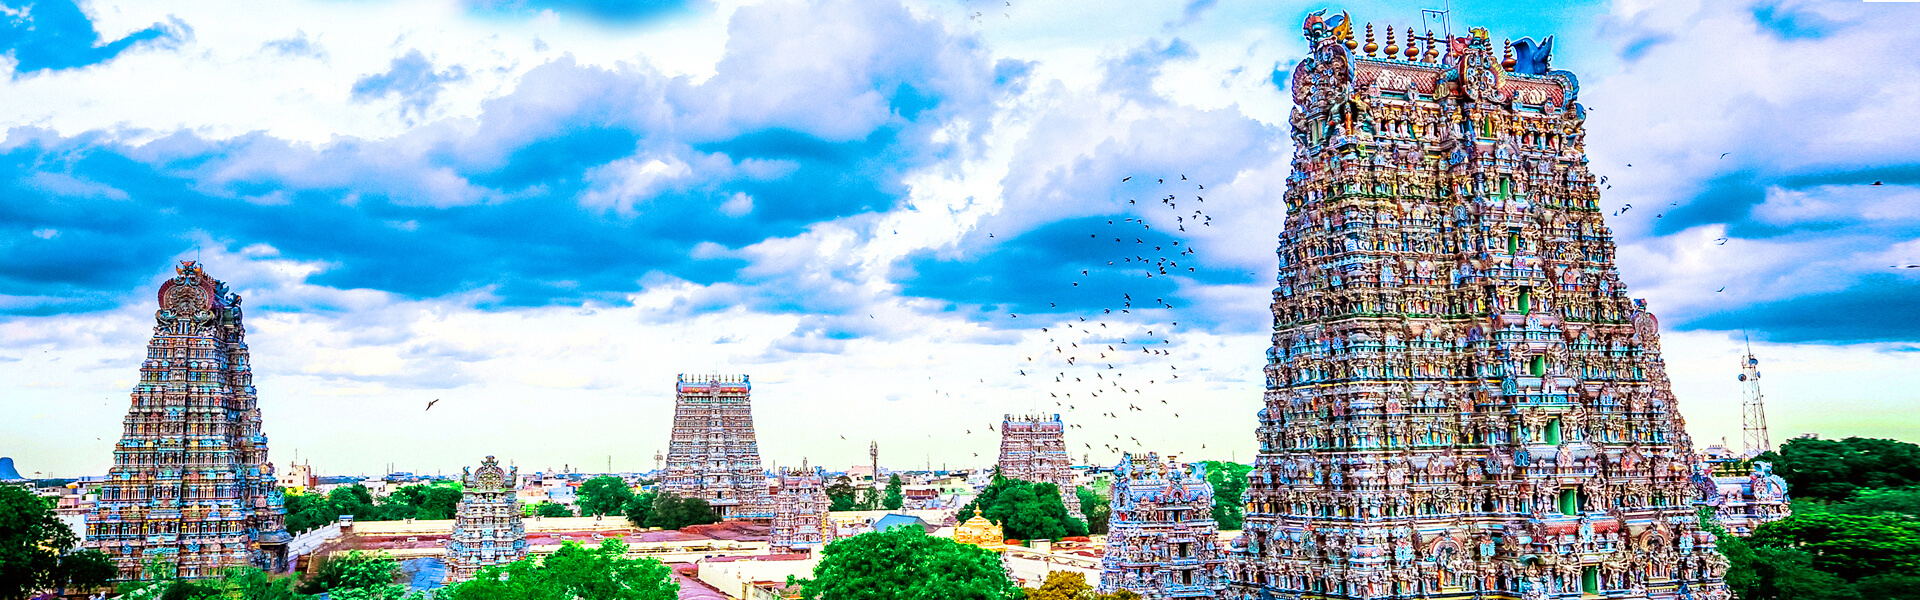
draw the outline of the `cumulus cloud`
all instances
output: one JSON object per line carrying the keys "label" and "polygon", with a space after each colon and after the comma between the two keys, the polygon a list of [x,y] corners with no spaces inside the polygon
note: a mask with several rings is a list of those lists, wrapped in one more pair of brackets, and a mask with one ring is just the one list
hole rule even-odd
{"label": "cumulus cloud", "polygon": [[92,21],[74,0],[5,0],[0,9],[0,54],[13,58],[13,75],[15,79],[35,73],[82,68],[106,62],[137,46],[176,42],[191,36],[191,28],[178,21],[167,24],[157,23],[114,40],[101,40]]}
{"label": "cumulus cloud", "polygon": [[[351,89],[352,98],[360,103],[390,97],[399,97],[401,117],[412,114],[414,118],[424,118],[427,110],[433,106],[439,93],[446,84],[465,80],[467,71],[457,64],[437,72],[431,61],[416,48],[404,55],[393,59],[388,72],[367,75],[356,81]],[[300,39],[298,48],[307,49],[304,39]],[[291,42],[283,45],[293,46]]]}
{"label": "cumulus cloud", "polygon": [[[1891,112],[1920,88],[1920,59],[1900,53],[1860,51],[1897,46],[1906,28],[1877,5],[1765,1],[1744,3],[1668,3],[1618,7],[1602,29],[1620,41],[1621,72],[1589,82],[1594,166],[1615,188],[1602,191],[1611,211],[1631,202],[1636,207],[1610,222],[1623,235],[1623,276],[1659,301],[1654,308],[1680,328],[1752,329],[1782,341],[1863,342],[1912,338],[1903,328],[1883,326],[1869,311],[1831,311],[1889,305],[1895,292],[1920,282],[1920,273],[1890,268],[1880,250],[1920,236],[1920,201],[1910,186],[1920,180],[1920,126]],[[1826,310],[1796,323],[1784,317],[1794,310]],[[1715,55],[1716,69],[1700,69],[1695,57]],[[1841,72],[1874,73],[1865,77],[1840,77]],[[1729,55],[1715,49],[1740,48]]]}

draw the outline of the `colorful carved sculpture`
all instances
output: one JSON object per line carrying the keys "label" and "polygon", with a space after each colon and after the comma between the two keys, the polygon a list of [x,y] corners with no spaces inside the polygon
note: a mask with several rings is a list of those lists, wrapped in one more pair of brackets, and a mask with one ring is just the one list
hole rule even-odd
{"label": "colorful carved sculpture", "polygon": [[710,375],[693,377],[683,374],[678,377],[675,414],[667,457],[666,474],[662,484],[666,491],[682,496],[704,498],[724,518],[771,518],[772,512],[767,496],[766,477],[757,447],[751,409],[750,382],[746,375]]}
{"label": "colorful carved sculpture", "polygon": [[211,277],[195,261],[183,261],[159,290],[155,325],[107,479],[87,524],[86,546],[103,551],[115,560],[123,580],[142,579],[149,564],[161,563],[185,578],[218,578],[225,567],[250,564],[273,571],[285,569],[284,501],[276,487],[252,379],[239,296]]}
{"label": "colorful carved sculpture", "polygon": [[475,572],[487,566],[511,563],[526,557],[528,551],[521,506],[516,496],[517,468],[502,469],[494,456],[487,456],[478,470],[464,469],[462,498],[457,506],[453,528],[448,544],[446,558],[448,582],[464,581],[472,578]]}
{"label": "colorful carved sculpture", "polygon": [[1292,74],[1294,158],[1271,307],[1274,325],[1244,530],[1232,561],[1230,598],[1498,598],[1608,596],[1661,599],[1726,597],[1722,562],[1694,517],[1693,453],[1660,359],[1658,322],[1619,282],[1595,178],[1586,168],[1584,116],[1571,73],[1544,70],[1546,45],[1528,51],[1529,66],[1507,74],[1486,29],[1451,39],[1438,63],[1356,57],[1346,44],[1309,26],[1310,53]]}
{"label": "colorful carved sculpture", "polygon": [[1203,464],[1183,465],[1170,457],[1165,462],[1152,453],[1145,455],[1124,454],[1115,469],[1111,498],[1109,524],[1099,589],[1103,594],[1125,589],[1151,600],[1175,598],[1220,598],[1228,586],[1227,554],[1224,545],[1219,542],[1217,525],[1211,514],[1214,502],[1213,489],[1206,479]]}
{"label": "colorful carved sculpture", "polygon": [[1005,414],[1001,428],[1002,442],[997,464],[1003,477],[1041,483],[1053,483],[1059,488],[1063,503],[1074,518],[1084,519],[1075,490],[1074,474],[1064,440],[1065,425],[1058,414],[1047,415],[1041,414],[1019,415]]}

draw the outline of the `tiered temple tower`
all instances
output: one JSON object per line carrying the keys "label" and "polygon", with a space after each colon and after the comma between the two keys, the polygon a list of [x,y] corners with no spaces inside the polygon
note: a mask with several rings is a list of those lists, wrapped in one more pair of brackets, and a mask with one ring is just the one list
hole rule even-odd
{"label": "tiered temple tower", "polygon": [[1023,415],[1005,414],[1001,428],[1002,442],[998,462],[1002,477],[1042,483],[1053,483],[1058,486],[1068,511],[1075,518],[1084,519],[1076,492],[1071,460],[1065,449],[1064,434],[1065,426],[1059,414],[1031,414]]}
{"label": "tiered temple tower", "polygon": [[1203,464],[1185,465],[1170,457],[1164,463],[1156,454],[1136,455],[1125,453],[1115,470],[1109,526],[1099,590],[1106,594],[1125,588],[1151,600],[1175,598],[1220,598],[1228,586],[1227,551],[1219,541],[1217,526],[1211,514],[1214,501],[1212,486],[1206,480]]}
{"label": "tiered temple tower", "polygon": [[156,323],[115,451],[114,461],[87,526],[86,547],[99,549],[115,559],[122,579],[142,579],[146,565],[154,561],[172,566],[182,578],[218,577],[225,566],[252,564],[273,571],[283,570],[286,541],[283,500],[275,485],[251,374],[239,295],[206,274],[195,261],[182,261],[159,290]]}
{"label": "tiered temple tower", "polygon": [[757,448],[751,411],[750,382],[746,375],[716,375],[690,376],[682,374],[678,378],[675,416],[667,458],[665,490],[677,495],[704,498],[725,518],[767,518],[773,515],[766,496],[766,477]]}
{"label": "tiered temple tower", "polygon": [[521,506],[516,497],[517,467],[502,470],[494,456],[487,456],[477,471],[470,468],[464,470],[462,498],[457,508],[446,556],[448,583],[469,580],[480,569],[487,566],[515,562],[528,556]]}
{"label": "tiered temple tower", "polygon": [[1620,283],[1594,177],[1586,168],[1584,116],[1573,74],[1548,69],[1550,43],[1522,39],[1502,50],[1482,28],[1462,37],[1410,36],[1403,56],[1389,26],[1383,56],[1369,31],[1362,47],[1346,17],[1314,14],[1304,24],[1312,51],[1292,73],[1294,158],[1272,307],[1273,331],[1246,524],[1234,565],[1233,598],[1725,598],[1724,563],[1696,522],[1689,479],[1696,461],[1660,359],[1658,321]]}
{"label": "tiered temple tower", "polygon": [[773,500],[774,514],[770,532],[770,550],[776,553],[798,551],[820,547],[825,541],[821,525],[829,507],[829,502],[824,492],[820,474],[804,467],[800,469],[784,469],[778,479],[778,487]]}

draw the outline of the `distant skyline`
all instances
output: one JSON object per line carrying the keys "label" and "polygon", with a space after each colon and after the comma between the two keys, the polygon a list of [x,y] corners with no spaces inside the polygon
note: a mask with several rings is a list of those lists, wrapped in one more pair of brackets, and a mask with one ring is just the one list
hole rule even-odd
{"label": "distant skyline", "polygon": [[[0,450],[27,477],[98,475],[107,469],[153,320],[154,293],[179,259],[197,260],[244,297],[255,380],[275,464],[310,460],[319,474],[458,471],[490,454],[527,470],[647,471],[668,443],[675,373],[750,374],[760,452],[767,464],[861,465],[872,439],[888,468],[989,466],[1004,412],[1063,412],[1073,458],[1113,464],[1099,440],[1194,459],[1251,461],[1289,157],[1287,75],[1304,51],[1301,17],[1322,7],[1398,31],[1421,24],[1420,5],[1386,2],[861,0],[779,1],[422,0],[417,2],[0,0],[0,271]],[[1920,5],[1895,3],[1719,2],[1512,3],[1452,1],[1454,32],[1486,26],[1495,40],[1555,36],[1554,68],[1574,71],[1590,113],[1588,151],[1616,239],[1621,277],[1658,317],[1678,405],[1698,445],[1740,442],[1739,357],[1749,334],[1761,363],[1774,443],[1808,432],[1920,440],[1920,125],[1907,114],[1920,87],[1920,57],[1906,51]],[[1100,236],[1110,220],[1165,248],[1182,266],[1151,278]],[[1114,350],[1111,370],[1059,363],[1073,342]]]}

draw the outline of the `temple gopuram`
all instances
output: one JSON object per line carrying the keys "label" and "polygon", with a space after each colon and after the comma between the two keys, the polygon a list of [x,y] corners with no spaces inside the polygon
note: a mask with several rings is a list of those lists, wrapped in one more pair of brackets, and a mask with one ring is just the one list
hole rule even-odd
{"label": "temple gopuram", "polygon": [[469,580],[480,568],[514,562],[527,557],[527,544],[521,507],[516,497],[517,466],[509,470],[500,468],[494,456],[487,456],[478,470],[464,469],[462,498],[456,508],[453,528],[446,552],[447,579],[448,583]]}
{"label": "temple gopuram", "polygon": [[1177,598],[1220,598],[1228,586],[1227,551],[1219,540],[1217,524],[1212,515],[1214,496],[1201,464],[1185,465],[1169,457],[1164,463],[1156,454],[1136,455],[1125,453],[1115,469],[1111,498],[1111,512],[1099,588],[1100,593],[1113,593],[1124,588],[1150,600]]}
{"label": "temple gopuram", "polygon": [[1272,305],[1273,330],[1245,528],[1232,565],[1234,599],[1547,598],[1725,599],[1724,560],[1695,520],[1694,455],[1660,358],[1659,325],[1642,301],[1629,298],[1614,265],[1614,249],[1583,149],[1585,113],[1574,74],[1549,68],[1551,40],[1497,43],[1481,28],[1459,37],[1405,34],[1404,50],[1388,26],[1383,49],[1368,24],[1362,43],[1348,17],[1320,12],[1304,22],[1311,51],[1291,73],[1293,160]]}
{"label": "temple gopuram", "polygon": [[182,261],[159,290],[156,321],[111,466],[93,513],[88,515],[85,546],[104,552],[117,563],[122,581],[143,579],[150,564],[162,564],[184,578],[218,577],[226,566],[254,565],[275,573],[285,569],[284,501],[277,490],[252,380],[239,295],[206,274],[195,261]]}
{"label": "temple gopuram", "polygon": [[1059,487],[1062,499],[1070,515],[1078,519],[1084,519],[1078,500],[1070,456],[1066,452],[1064,438],[1065,426],[1059,414],[1046,415],[1042,414],[1016,415],[1005,413],[1001,427],[1001,446],[997,464],[1003,477],[1039,483],[1052,483]]}
{"label": "temple gopuram", "polygon": [[766,478],[758,451],[751,412],[750,383],[746,375],[708,375],[691,377],[682,373],[678,376],[675,414],[666,461],[666,474],[662,484],[666,491],[679,496],[704,498],[724,518],[770,518],[773,513],[767,502]]}
{"label": "temple gopuram", "polygon": [[804,467],[800,469],[783,469],[777,481],[778,486],[773,498],[774,516],[769,532],[770,550],[775,553],[810,550],[822,546],[825,541],[822,524],[829,507],[829,499],[825,496],[821,475]]}

